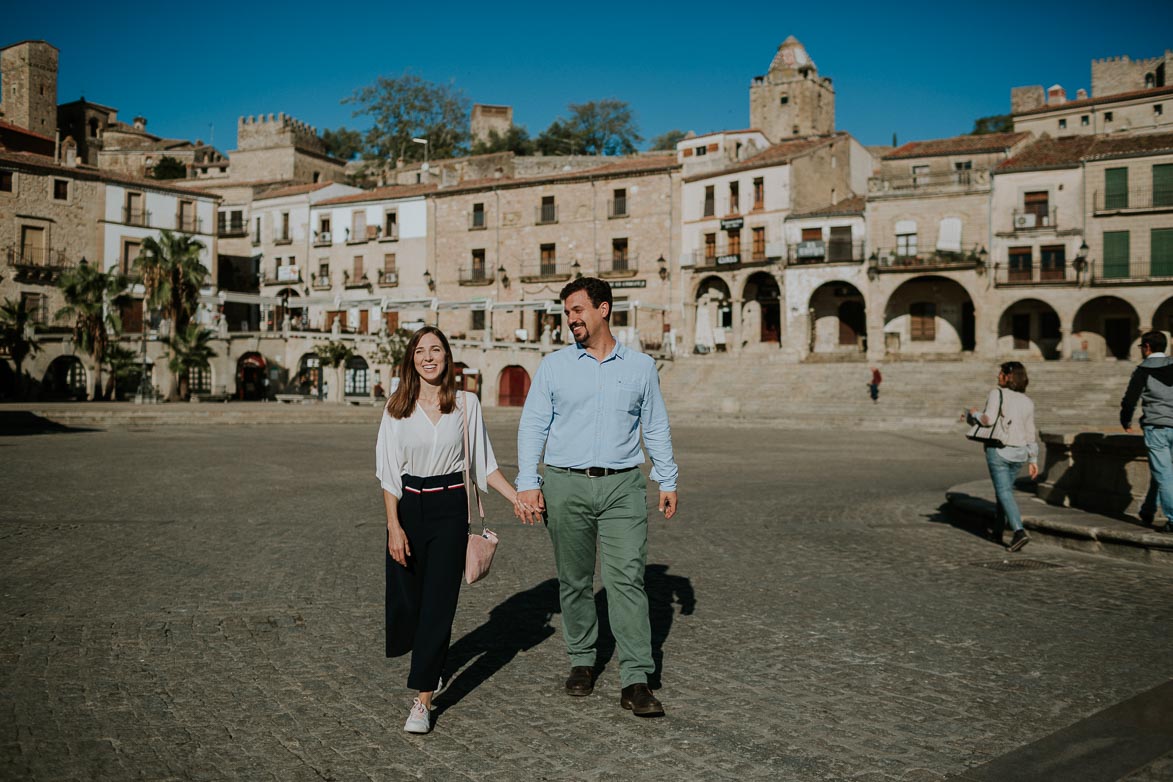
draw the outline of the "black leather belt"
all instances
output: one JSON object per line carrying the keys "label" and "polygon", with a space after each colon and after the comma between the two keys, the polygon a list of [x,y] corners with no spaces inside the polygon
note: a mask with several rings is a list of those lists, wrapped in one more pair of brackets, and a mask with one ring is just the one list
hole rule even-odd
{"label": "black leather belt", "polygon": [[637,469],[636,465],[631,467],[623,468],[589,467],[585,468],[552,467],[554,469],[570,473],[585,475],[592,478],[603,477],[623,473]]}

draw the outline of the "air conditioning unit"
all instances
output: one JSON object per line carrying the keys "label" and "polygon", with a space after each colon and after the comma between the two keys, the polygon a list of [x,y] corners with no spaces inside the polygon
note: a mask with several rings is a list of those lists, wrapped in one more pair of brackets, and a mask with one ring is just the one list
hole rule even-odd
{"label": "air conditioning unit", "polygon": [[1037,220],[1037,215],[1030,213],[1025,214],[1020,214],[1015,217],[1015,228],[1019,229],[1026,228],[1035,228]]}
{"label": "air conditioning unit", "polygon": [[330,231],[326,231],[319,234],[319,240],[323,242],[332,242],[332,235]]}

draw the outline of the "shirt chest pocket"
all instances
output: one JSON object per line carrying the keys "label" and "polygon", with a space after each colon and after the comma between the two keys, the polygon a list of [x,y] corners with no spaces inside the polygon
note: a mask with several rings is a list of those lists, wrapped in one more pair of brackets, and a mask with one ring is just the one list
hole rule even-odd
{"label": "shirt chest pocket", "polygon": [[618,384],[610,390],[608,397],[608,407],[612,410],[625,412],[633,416],[638,416],[640,412],[641,400],[639,392],[632,386],[628,384]]}

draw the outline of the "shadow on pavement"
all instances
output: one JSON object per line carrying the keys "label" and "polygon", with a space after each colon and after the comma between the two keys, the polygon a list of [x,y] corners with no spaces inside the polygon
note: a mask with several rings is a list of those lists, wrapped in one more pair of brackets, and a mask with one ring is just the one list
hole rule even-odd
{"label": "shadow on pavement", "polygon": [[[1003,523],[986,521],[986,517],[979,517],[964,513],[959,513],[946,502],[940,505],[936,512],[924,516],[929,523],[945,524],[978,537],[986,541],[1000,543],[1005,531]],[[976,501],[987,502],[992,512],[995,506],[993,502],[984,501],[979,498],[972,498]]]}
{"label": "shadow on pavement", "polygon": [[[445,671],[457,671],[468,665],[436,699],[433,718],[438,720],[445,711],[509,664],[520,652],[536,647],[555,633],[551,618],[560,611],[557,579],[549,579],[534,587],[515,594],[493,608],[487,621],[462,637],[449,648]],[[663,661],[663,645],[670,632],[678,604],[682,615],[693,614],[697,602],[689,578],[668,574],[668,565],[652,564],[645,568],[645,588],[648,595],[653,659],[656,669],[649,678],[651,688],[659,688]],[[609,627],[605,590],[599,590],[595,596],[599,620],[599,634],[597,648],[596,676],[603,671],[615,653],[615,642]]]}
{"label": "shadow on pavement", "polygon": [[37,415],[29,411],[0,411],[0,436],[15,436],[88,432],[101,431],[93,428],[78,428],[66,426]]}

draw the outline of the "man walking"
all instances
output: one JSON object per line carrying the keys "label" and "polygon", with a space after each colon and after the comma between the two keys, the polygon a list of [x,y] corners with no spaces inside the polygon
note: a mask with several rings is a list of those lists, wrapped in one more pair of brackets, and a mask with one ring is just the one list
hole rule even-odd
{"label": "man walking", "polygon": [[[645,460],[640,444],[640,430],[653,466],[651,476],[660,486],[658,508],[668,520],[677,512],[677,468],[673,456],[668,419],[653,359],[618,343],[608,328],[612,305],[611,287],[601,279],[581,278],[568,283],[561,291],[566,323],[575,343],[547,356],[540,365],[525,403],[518,431],[518,501],[532,524],[547,510],[559,584],[564,637],[572,666],[565,686],[568,695],[585,696],[593,692],[598,624],[593,592],[595,560],[598,549],[611,629],[618,649],[622,707],[644,717],[662,716],[665,711],[646,683],[654,668],[648,605],[644,582],[647,548],[647,485],[639,467]],[[544,478],[536,471],[544,446],[546,468]]]}
{"label": "man walking", "polygon": [[[1126,432],[1133,432],[1131,424],[1138,398],[1144,407],[1140,422],[1149,458],[1151,480],[1156,486],[1161,508],[1168,520],[1161,531],[1173,534],[1173,359],[1166,355],[1167,340],[1163,332],[1151,331],[1142,335],[1140,349],[1144,360],[1133,372],[1129,385],[1121,403],[1120,421]],[[1154,506],[1142,507],[1139,516],[1150,526],[1156,512]]]}

